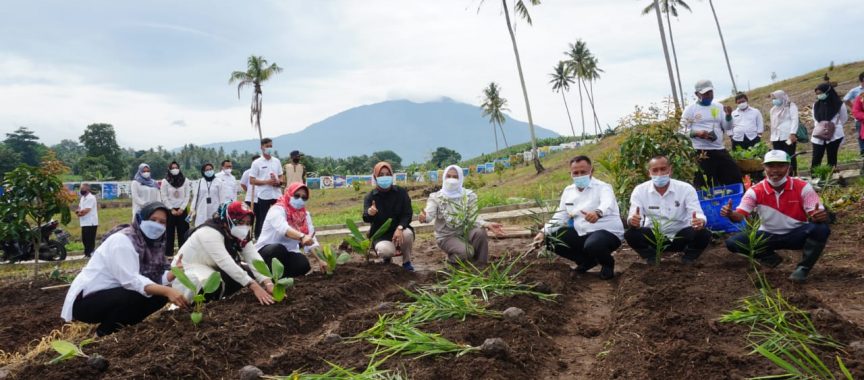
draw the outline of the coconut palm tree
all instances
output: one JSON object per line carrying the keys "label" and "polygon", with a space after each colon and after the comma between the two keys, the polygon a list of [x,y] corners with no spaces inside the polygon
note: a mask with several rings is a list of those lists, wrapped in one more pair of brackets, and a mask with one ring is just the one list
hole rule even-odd
{"label": "coconut palm tree", "polygon": [[[544,168],[539,159],[537,148],[535,130],[526,86],[519,53],[511,20],[507,0],[501,0],[506,24],[510,37],[513,49],[525,103],[531,138],[533,162],[535,169],[538,174],[543,172]],[[530,25],[534,24],[533,23],[525,0],[515,0],[514,7],[514,12],[522,19]],[[540,4],[540,0],[526,0],[530,5],[535,6]]]}
{"label": "coconut palm tree", "polygon": [[503,111],[510,111],[507,107],[507,99],[500,97],[500,88],[495,82],[491,82],[483,91],[484,95],[484,100],[481,106],[483,116],[488,116],[495,136],[496,152],[499,151],[496,126],[501,130],[501,134],[506,147],[510,149],[502,126],[506,119]]}
{"label": "coconut palm tree", "polygon": [[570,58],[567,62],[569,71],[577,78],[577,86],[579,91],[580,105],[580,113],[582,124],[583,138],[586,130],[584,114],[584,105],[582,91],[582,79],[584,72],[583,66],[586,62],[586,58],[590,56],[590,52],[585,42],[580,39],[573,43],[569,44],[569,50],[564,53]]}
{"label": "coconut palm tree", "polygon": [[252,100],[250,116],[250,122],[259,135],[259,140],[263,139],[263,135],[260,124],[262,109],[262,83],[267,81],[273,76],[281,72],[282,68],[275,63],[268,65],[268,61],[261,56],[253,56],[248,58],[246,71],[235,71],[230,75],[229,84],[237,82],[238,98],[240,97],[240,91],[247,86],[253,86],[254,90]]}
{"label": "coconut palm tree", "polygon": [[712,0],[709,0],[709,4],[717,27],[723,50],[725,59],[730,76],[731,81],[733,88],[733,93],[738,93],[737,88],[729,59],[728,54],[722,32],[714,5]]}
{"label": "coconut palm tree", "polygon": [[[692,10],[686,2],[682,0],[660,0],[661,12],[665,13],[670,42],[671,44],[680,98],[681,96],[681,103],[684,104],[684,96],[681,77],[677,57],[677,53],[671,25],[671,16],[678,18],[678,6],[692,12]],[[654,5],[653,2],[645,7],[642,12],[643,15],[647,15],[654,11]]]}
{"label": "coconut palm tree", "polygon": [[553,72],[549,75],[553,79],[548,83],[552,84],[552,88],[554,92],[559,92],[561,93],[565,108],[574,138],[576,137],[575,131],[567,102],[565,96],[565,92],[569,91],[571,84],[575,83],[572,76],[569,71],[565,62],[563,61],[559,61],[558,65],[553,68]]}
{"label": "coconut palm tree", "polygon": [[602,132],[602,128],[596,113],[596,109],[593,88],[593,83],[600,78],[600,73],[604,71],[598,67],[598,60],[589,51],[589,55],[581,67],[583,72],[582,77],[583,85],[586,85],[586,92],[592,111],[597,133]]}
{"label": "coconut palm tree", "polygon": [[676,112],[681,109],[681,104],[678,97],[676,85],[668,50],[661,14],[659,3],[659,0],[655,0],[653,5],[656,15],[661,38],[664,55],[667,67],[668,76],[669,76],[673,100],[676,108]]}

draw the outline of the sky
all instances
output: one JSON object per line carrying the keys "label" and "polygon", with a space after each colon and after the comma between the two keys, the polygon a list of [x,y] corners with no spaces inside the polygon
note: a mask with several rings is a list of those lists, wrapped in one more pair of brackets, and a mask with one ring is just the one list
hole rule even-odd
{"label": "sky", "polygon": [[[261,55],[285,69],[264,85],[262,126],[265,135],[274,136],[295,132],[348,108],[394,99],[430,101],[446,97],[479,106],[483,88],[493,81],[500,85],[514,119],[528,120],[501,2],[490,0],[296,0],[76,1],[4,1],[0,37],[0,133],[5,134],[22,125],[34,130],[44,144],[54,145],[64,139],[77,140],[88,124],[104,122],[115,125],[120,146],[143,149],[258,138],[249,123],[250,90],[239,93],[228,81],[231,71],[245,70],[248,55]],[[534,123],[565,135],[572,132],[560,93],[552,92],[549,75],[571,42],[584,40],[604,71],[594,87],[598,117],[603,125],[613,126],[636,106],[659,102],[671,93],[655,15],[640,15],[647,0],[546,0],[530,9],[534,26],[518,20],[515,27]],[[781,79],[823,67],[863,59],[842,31],[856,30],[859,23],[858,1],[835,0],[816,7],[813,2],[770,0],[716,0],[716,5],[739,90],[770,84],[772,71]],[[685,94],[691,99],[696,80],[710,78],[720,94],[730,94],[732,87],[708,1],[687,0],[693,13],[684,10],[672,24]],[[578,90],[574,86],[567,95],[577,135],[582,132]]]}

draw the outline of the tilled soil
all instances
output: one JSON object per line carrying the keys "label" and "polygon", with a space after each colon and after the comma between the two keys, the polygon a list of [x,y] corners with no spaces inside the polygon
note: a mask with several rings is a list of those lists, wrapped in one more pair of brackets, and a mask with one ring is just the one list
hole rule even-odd
{"label": "tilled soil", "polygon": [[64,289],[39,290],[44,287],[59,285],[64,283],[54,280],[40,279],[32,282],[28,280],[21,281],[7,282],[0,284],[0,335],[0,350],[9,353],[22,352],[34,343],[39,341],[41,337],[62,326],[62,320],[59,316],[60,310],[57,305],[62,305],[66,293]]}

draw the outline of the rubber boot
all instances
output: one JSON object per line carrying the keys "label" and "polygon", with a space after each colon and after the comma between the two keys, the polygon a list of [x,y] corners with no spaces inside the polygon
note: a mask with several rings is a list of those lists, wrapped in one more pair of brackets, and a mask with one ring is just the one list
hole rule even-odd
{"label": "rubber boot", "polygon": [[795,271],[790,275],[789,280],[796,282],[804,282],[806,279],[810,271],[823,253],[826,243],[810,239],[807,239],[804,245],[802,259],[799,263]]}

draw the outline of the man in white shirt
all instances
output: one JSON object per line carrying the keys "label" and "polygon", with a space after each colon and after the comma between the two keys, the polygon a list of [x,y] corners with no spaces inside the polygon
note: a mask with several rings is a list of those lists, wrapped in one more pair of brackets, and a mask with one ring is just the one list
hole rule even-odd
{"label": "man in white shirt", "polygon": [[233,168],[233,164],[231,160],[222,160],[221,167],[221,171],[216,174],[216,179],[222,181],[220,188],[220,201],[223,203],[227,201],[234,202],[237,198],[239,188],[238,183],[232,172]]}
{"label": "man in white shirt", "polygon": [[82,242],[84,246],[84,255],[89,258],[95,249],[95,243],[98,225],[98,210],[97,212],[98,203],[95,196],[90,191],[90,186],[86,183],[82,183],[79,191],[81,196],[79,202],[79,206],[76,214],[79,218],[79,223],[81,227],[82,235]]}
{"label": "man in white shirt", "polygon": [[694,148],[698,152],[700,171],[695,174],[694,185],[698,187],[728,185],[742,182],[741,171],[724,146],[724,132],[732,129],[732,108],[713,102],[713,84],[707,80],[700,80],[695,85],[696,95],[699,101],[687,106],[682,115],[681,121],[682,133],[690,137]]}
{"label": "man in white shirt", "polygon": [[[858,78],[860,85],[852,88],[847,92],[843,98],[843,100],[848,110],[852,110],[853,104],[853,100],[860,96],[863,91],[864,93],[864,72],[859,74]],[[860,136],[856,139],[858,142],[860,155],[864,158],[864,139],[860,138],[861,121],[856,120],[855,124],[855,128],[856,136]]]}
{"label": "man in white shirt", "polygon": [[611,254],[620,247],[624,232],[617,202],[611,186],[593,177],[593,170],[590,158],[583,156],[577,156],[570,160],[570,173],[574,183],[564,189],[559,206],[552,218],[534,238],[535,247],[544,244],[560,256],[576,262],[576,273],[584,273],[599,264],[601,265],[600,278],[606,280],[614,278],[614,259]]}
{"label": "man in white shirt", "polygon": [[[284,180],[283,170],[279,159],[273,156],[274,150],[272,146],[272,139],[268,138],[261,139],[262,157],[258,158],[252,163],[249,181],[251,185],[255,186],[256,198],[253,208],[256,220],[263,221],[266,216],[269,209],[282,194],[280,187]],[[255,235],[256,239],[261,235],[262,223],[255,223]]]}
{"label": "man in white shirt", "polygon": [[705,227],[707,220],[700,205],[695,188],[691,185],[671,178],[672,167],[667,156],[659,155],[649,160],[648,167],[650,180],[636,186],[631,195],[628,222],[630,228],[624,235],[628,245],[642,257],[649,265],[658,262],[657,251],[657,240],[663,240],[654,237],[653,227],[659,228],[665,237],[665,241],[661,241],[663,252],[683,252],[682,262],[692,265],[710,244],[711,234]]}
{"label": "man in white shirt", "polygon": [[731,139],[732,141],[732,151],[739,147],[742,149],[747,149],[759,143],[764,130],[764,118],[759,110],[749,106],[747,94],[742,93],[738,93],[735,98],[737,107],[732,113],[732,119],[733,131]]}

